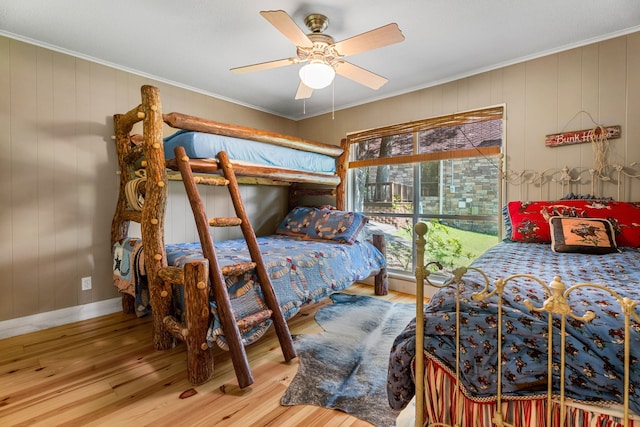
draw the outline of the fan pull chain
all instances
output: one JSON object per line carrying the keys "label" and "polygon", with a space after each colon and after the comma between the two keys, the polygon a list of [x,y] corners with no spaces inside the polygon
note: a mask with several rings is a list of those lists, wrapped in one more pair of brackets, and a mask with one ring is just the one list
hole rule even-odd
{"label": "fan pull chain", "polygon": [[334,81],[332,83],[332,120],[335,120],[335,78]]}

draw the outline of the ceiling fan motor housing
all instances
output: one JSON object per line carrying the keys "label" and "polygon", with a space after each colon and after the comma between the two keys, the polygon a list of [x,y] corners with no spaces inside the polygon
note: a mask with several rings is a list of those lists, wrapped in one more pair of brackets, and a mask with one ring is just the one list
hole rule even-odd
{"label": "ceiling fan motor housing", "polygon": [[312,62],[317,61],[324,62],[334,67],[341,57],[334,48],[334,41],[332,37],[328,35],[316,33],[308,34],[309,39],[313,42],[313,47],[309,48],[299,47],[297,49],[297,54],[301,61],[308,61]]}
{"label": "ceiling fan motor housing", "polygon": [[325,15],[319,14],[311,14],[306,17],[304,21],[305,25],[309,28],[312,33],[322,33],[328,27],[329,23],[329,19]]}

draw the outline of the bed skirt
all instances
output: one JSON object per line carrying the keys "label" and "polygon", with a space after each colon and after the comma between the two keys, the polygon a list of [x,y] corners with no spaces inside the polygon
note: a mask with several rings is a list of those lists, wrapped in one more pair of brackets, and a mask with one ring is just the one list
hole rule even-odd
{"label": "bed skirt", "polygon": [[[455,376],[432,359],[426,357],[425,362],[425,426],[435,422],[472,427],[487,427],[496,425],[492,422],[496,412],[495,399],[482,401],[476,401],[466,396],[461,392],[456,400]],[[623,422],[622,411],[613,406],[596,406],[571,401],[566,403],[565,421],[562,427],[624,427]],[[541,427],[546,425],[547,397],[535,398],[508,400],[502,400],[502,408],[503,420],[517,427]],[[552,426],[557,427],[561,426],[559,405],[558,401],[553,401],[552,418]],[[640,416],[632,415],[628,427],[640,427]],[[453,423],[456,419],[456,412],[460,412],[458,424]]]}

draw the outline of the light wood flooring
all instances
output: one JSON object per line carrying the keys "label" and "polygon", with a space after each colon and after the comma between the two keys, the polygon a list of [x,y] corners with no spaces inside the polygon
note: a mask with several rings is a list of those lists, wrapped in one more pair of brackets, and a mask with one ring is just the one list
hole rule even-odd
{"label": "light wood flooring", "polygon": [[[194,387],[186,380],[186,354],[183,343],[170,351],[158,352],[151,347],[151,319],[116,313],[97,318],[6,339],[0,341],[0,426],[20,425],[121,426],[370,426],[365,422],[338,411],[310,406],[280,407],[279,400],[297,371],[298,361],[284,362],[273,328],[258,342],[248,347],[247,351],[255,382],[245,390],[238,387],[228,353],[215,349],[215,376],[206,384]],[[321,332],[312,315],[326,302],[305,309],[288,323],[293,334]],[[391,301],[413,303],[414,296],[392,292],[383,298]],[[347,292],[373,296],[373,287],[357,284],[348,288]]]}

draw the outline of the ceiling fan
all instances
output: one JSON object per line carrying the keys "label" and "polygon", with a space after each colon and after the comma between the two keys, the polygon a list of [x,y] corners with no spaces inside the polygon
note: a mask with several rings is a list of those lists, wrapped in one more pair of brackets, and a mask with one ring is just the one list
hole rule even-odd
{"label": "ceiling fan", "polygon": [[299,70],[300,80],[295,99],[305,99],[310,97],[314,89],[320,89],[330,85],[336,73],[372,89],[377,90],[389,80],[381,76],[343,60],[344,57],[386,46],[403,41],[404,37],[397,24],[392,23],[338,42],[329,35],[323,33],[329,23],[328,18],[321,14],[311,14],[306,17],[304,23],[312,33],[306,35],[285,11],[278,10],[274,11],[263,11],[259,13],[286,37],[297,46],[297,57],[287,58],[244,66],[230,69],[235,73],[244,73],[308,62]]}

